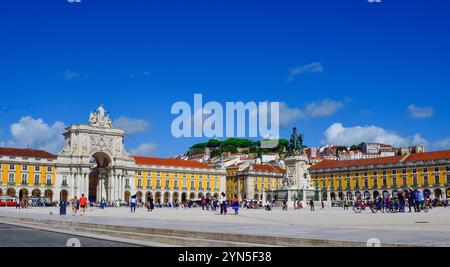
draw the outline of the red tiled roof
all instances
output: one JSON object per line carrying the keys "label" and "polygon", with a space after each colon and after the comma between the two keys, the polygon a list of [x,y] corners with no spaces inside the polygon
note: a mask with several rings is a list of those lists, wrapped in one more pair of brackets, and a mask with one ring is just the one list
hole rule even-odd
{"label": "red tiled roof", "polygon": [[422,161],[436,160],[445,159],[450,159],[450,150],[446,150],[448,151],[439,151],[420,153],[414,154],[410,154],[410,155],[407,159],[407,161],[413,162]]}
{"label": "red tiled roof", "polygon": [[339,168],[357,166],[381,165],[386,164],[392,164],[399,163],[402,159],[405,156],[394,156],[392,157],[370,158],[370,159],[348,160],[338,161],[340,160],[324,160],[310,167],[310,170],[328,169],[333,168]]}
{"label": "red tiled roof", "polygon": [[422,153],[417,153],[401,156],[397,156],[377,158],[373,158],[357,160],[347,160],[343,161],[331,160],[324,160],[319,163],[312,166],[309,170],[314,170],[336,168],[351,167],[356,166],[381,165],[394,164],[399,163],[424,161],[439,160],[443,159],[450,160],[450,150],[445,151],[438,151]]}
{"label": "red tiled roof", "polygon": [[3,156],[21,157],[34,158],[44,158],[53,159],[57,158],[57,156],[43,150],[26,149],[14,148],[0,148],[0,155]]}
{"label": "red tiled roof", "polygon": [[[274,165],[253,164],[252,164],[252,166],[254,171],[263,172],[270,172],[285,173],[285,170],[278,166]],[[248,167],[244,169],[243,172],[245,172],[249,171],[249,169]]]}
{"label": "red tiled roof", "polygon": [[178,167],[193,168],[212,169],[214,168],[206,164],[195,161],[186,160],[172,159],[161,158],[145,157],[144,157],[137,156],[133,157],[137,165],[147,165],[168,166]]}

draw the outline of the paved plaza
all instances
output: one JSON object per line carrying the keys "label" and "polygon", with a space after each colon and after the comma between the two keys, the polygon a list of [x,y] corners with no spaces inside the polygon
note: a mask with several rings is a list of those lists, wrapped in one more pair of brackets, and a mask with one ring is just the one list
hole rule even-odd
{"label": "paved plaza", "polygon": [[64,220],[86,222],[101,224],[131,226],[170,229],[212,232],[306,238],[325,240],[354,241],[364,242],[371,238],[377,238],[382,242],[399,244],[437,246],[450,246],[450,209],[442,208],[437,208],[425,213],[399,213],[389,214],[364,212],[357,214],[350,209],[346,211],[340,208],[329,208],[312,212],[307,209],[283,211],[276,209],[267,212],[263,209],[241,210],[238,216],[232,215],[223,216],[213,211],[204,211],[200,208],[184,209],[163,208],[149,212],[144,208],[137,209],[136,213],[130,213],[129,208],[107,208],[103,210],[96,208],[88,211],[85,216],[68,214],[60,217],[58,208],[37,208],[22,210],[16,210],[12,208],[0,208],[0,217],[22,217],[57,220]]}

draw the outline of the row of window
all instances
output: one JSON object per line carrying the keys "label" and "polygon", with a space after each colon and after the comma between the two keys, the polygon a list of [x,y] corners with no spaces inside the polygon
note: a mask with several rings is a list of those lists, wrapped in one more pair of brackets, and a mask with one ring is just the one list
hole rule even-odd
{"label": "row of window", "polygon": [[[179,188],[179,181],[180,180],[177,179],[173,180],[174,184],[174,188]],[[157,178],[156,183],[156,188],[161,188],[161,180]],[[182,179],[182,188],[186,188],[187,183],[186,179]],[[165,182],[165,188],[168,188],[170,183],[170,179],[166,179]],[[191,179],[190,184],[190,188],[195,188],[195,181]],[[207,180],[206,184],[206,188],[209,189],[211,188],[211,181]],[[142,187],[142,179],[138,179],[137,181],[137,185],[138,187]],[[218,190],[219,180],[215,178],[215,184],[216,190]],[[198,181],[199,184],[199,188],[203,188],[203,181],[199,180],[201,181]],[[151,179],[147,179],[147,183],[148,187],[151,187]],[[129,187],[129,181],[127,181],[125,185]]]}
{"label": "row of window", "polygon": [[[36,172],[40,172],[41,171],[41,167],[45,167],[44,168],[46,167],[44,166],[35,165],[34,168],[35,173]],[[19,166],[14,164],[9,164],[9,169],[10,171],[14,171],[16,170],[16,166]],[[33,166],[26,165],[22,165],[22,171],[27,171],[31,168],[28,167],[33,167]],[[47,166],[47,172],[51,172],[53,171],[53,167],[51,166]],[[0,170],[2,170],[2,166],[0,163]]]}
{"label": "row of window", "polygon": [[[327,179],[321,178],[319,183],[319,179],[315,178],[315,184],[317,188],[321,183],[322,188],[326,188]],[[435,185],[439,185],[440,176],[435,174],[432,184]],[[378,181],[377,177],[372,179],[373,187],[378,188]],[[423,184],[428,186],[430,181],[429,182],[429,178],[426,174],[424,177]],[[350,183],[351,179],[347,177],[345,180],[346,188],[350,188],[351,187]],[[418,185],[418,178],[415,174],[413,177],[413,185],[416,186]],[[364,187],[369,188],[369,179],[364,177]],[[407,186],[407,177],[402,177],[401,181],[403,186]],[[355,183],[355,188],[360,188],[360,179],[354,179]],[[387,186],[387,178],[383,176],[382,181],[382,186],[385,187]],[[397,184],[397,177],[392,177],[392,183],[395,187]],[[342,189],[342,178],[338,180],[338,187]],[[450,184],[450,174],[447,174],[447,184]],[[330,184],[332,189],[335,181]]]}
{"label": "row of window", "polygon": [[[434,169],[434,173],[436,174],[440,173],[440,169],[439,167],[435,167]],[[392,170],[392,175],[396,175],[401,172],[398,170]],[[402,175],[406,175],[407,174],[407,170],[406,169],[402,169],[401,171]],[[379,171],[373,171],[372,174],[372,176],[378,176]],[[415,168],[411,170],[413,174],[417,174],[418,169],[416,168]],[[384,170],[380,173],[382,173],[382,176],[387,176],[387,172],[388,171]],[[428,168],[423,168],[423,173],[428,173]],[[355,172],[354,175],[355,177],[359,177],[360,172]],[[446,166],[446,172],[450,172],[450,166]],[[365,171],[364,174],[365,177],[367,177],[369,173],[370,172]],[[351,176],[350,175],[352,174],[348,173],[346,175],[347,178]],[[339,174],[338,178],[340,179],[342,178],[342,174]],[[334,176],[332,173],[331,176],[332,180],[334,177]],[[316,179],[318,178],[316,175]]]}
{"label": "row of window", "polygon": [[[27,173],[23,173],[21,179],[21,184],[25,185],[30,184],[29,178]],[[8,178],[8,184],[13,185],[15,184],[15,177],[16,179],[15,173],[9,173]],[[41,178],[40,174],[35,174],[34,177],[34,183],[35,185],[39,185],[43,183],[41,183]],[[46,176],[46,183],[47,185],[51,185],[52,183],[52,175],[50,174]]]}
{"label": "row of window", "polygon": [[[174,177],[177,178],[181,179],[181,178],[185,179],[187,178],[187,174],[185,173],[174,173]],[[158,178],[162,177],[162,173],[160,172],[156,172],[156,177]],[[164,177],[168,177],[170,176],[168,172],[164,172]],[[142,171],[138,171],[137,174],[138,176],[142,176]],[[210,179],[211,177],[212,176],[208,174],[207,177],[207,179]],[[191,177],[194,177],[194,174],[191,174]],[[201,176],[201,174],[198,174],[198,176]],[[148,175],[149,175],[149,173],[145,173]]]}

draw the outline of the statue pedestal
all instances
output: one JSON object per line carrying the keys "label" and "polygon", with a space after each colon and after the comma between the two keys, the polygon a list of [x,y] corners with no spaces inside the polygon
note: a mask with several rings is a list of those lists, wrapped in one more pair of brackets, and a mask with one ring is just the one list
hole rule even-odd
{"label": "statue pedestal", "polygon": [[308,169],[308,158],[304,155],[294,155],[288,157],[285,159],[286,173],[283,183],[283,188],[278,190],[273,191],[273,196],[276,200],[277,206],[282,206],[283,201],[287,200],[288,207],[294,207],[295,201],[302,201],[305,206],[308,200],[315,198],[316,190],[312,187],[310,175]]}

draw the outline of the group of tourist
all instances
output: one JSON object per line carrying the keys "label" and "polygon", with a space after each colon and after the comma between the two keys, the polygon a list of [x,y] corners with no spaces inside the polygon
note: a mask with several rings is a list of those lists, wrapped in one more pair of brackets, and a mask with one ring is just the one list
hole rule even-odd
{"label": "group of tourist", "polygon": [[[228,201],[226,195],[222,192],[219,199],[215,198],[211,199],[202,197],[199,204],[192,201],[183,201],[180,203],[176,200],[172,203],[166,203],[169,204],[165,207],[182,208],[191,208],[200,207],[204,210],[208,210],[215,211],[220,210],[220,214],[227,215],[229,206],[234,210],[234,214],[238,215],[241,205],[236,194],[231,201]],[[153,196],[149,194],[144,204],[148,212],[152,212],[155,208],[163,208],[159,199],[155,202]],[[139,208],[140,201],[138,200],[137,195],[131,195],[130,199],[128,204],[132,213],[136,213],[136,208]],[[243,203],[245,208],[253,207],[256,203],[249,204],[246,202]]]}
{"label": "group of tourist", "polygon": [[[364,203],[368,206],[373,205],[376,207],[380,207],[391,210],[395,210],[401,212],[406,212],[406,208],[408,208],[408,212],[412,212],[413,209],[415,213],[416,212],[420,212],[426,204],[426,208],[431,209],[437,206],[440,201],[445,208],[447,205],[447,200],[441,200],[436,197],[433,201],[430,195],[426,196],[419,190],[414,190],[412,187],[407,190],[403,190],[399,192],[395,198],[389,194],[383,195],[384,196],[379,195],[371,202],[370,198],[366,198]],[[362,201],[361,197],[352,199],[350,202],[347,198],[341,199],[341,206],[346,210],[350,204],[354,206],[359,202]]]}
{"label": "group of tourist", "polygon": [[88,201],[84,194],[82,194],[82,195],[78,200],[78,197],[76,196],[69,201],[70,204],[72,208],[72,215],[75,216],[80,209],[81,211],[80,216],[81,216],[85,215],[87,207]]}

